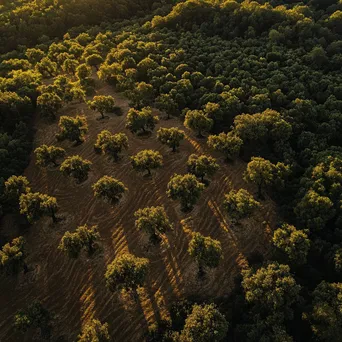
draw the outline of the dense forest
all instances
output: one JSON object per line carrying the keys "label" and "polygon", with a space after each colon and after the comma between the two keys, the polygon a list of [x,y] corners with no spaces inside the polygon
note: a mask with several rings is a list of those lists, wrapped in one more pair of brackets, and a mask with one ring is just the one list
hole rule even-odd
{"label": "dense forest", "polygon": [[[15,0],[0,5],[0,187],[0,291],[14,300],[15,304],[3,303],[0,312],[0,341],[31,341],[32,337],[56,341],[287,341],[341,341],[342,326],[342,2],[338,0],[285,1],[215,0],[145,1],[121,0]],[[62,264],[71,275],[78,268],[77,275],[67,286],[74,291],[64,299],[63,310],[71,310],[85,296],[78,285],[90,278],[87,266],[102,263],[106,266],[94,266],[93,285],[99,299],[75,326],[43,288],[53,268]],[[145,313],[147,324],[139,325],[144,312],[144,295],[164,298],[162,308],[150,300],[155,319]],[[179,278],[184,278],[185,290],[171,296],[169,287]],[[158,265],[161,257],[176,246],[180,252],[164,265]],[[113,250],[120,239],[128,239],[135,238],[124,251]],[[63,300],[63,271],[57,271],[61,286],[52,295]],[[225,235],[236,237],[234,244],[239,253],[233,257]],[[178,256],[181,270],[166,284]],[[131,322],[123,318],[125,309],[134,317]],[[36,275],[35,262],[40,263],[41,274]],[[252,246],[254,238],[256,249],[246,250],[242,246]],[[121,298],[114,304],[107,298]],[[31,287],[20,286],[27,281]],[[125,233],[119,236],[121,225]],[[108,307],[118,306],[115,312]]]}

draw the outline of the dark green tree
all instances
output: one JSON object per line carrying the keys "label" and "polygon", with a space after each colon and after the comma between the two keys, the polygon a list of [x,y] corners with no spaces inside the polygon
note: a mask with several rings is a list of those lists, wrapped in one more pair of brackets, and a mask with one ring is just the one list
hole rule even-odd
{"label": "dark green tree", "polygon": [[14,176],[16,175],[9,177],[5,183],[5,187],[4,192],[7,200],[10,204],[14,206],[18,206],[19,202],[19,199],[22,194],[27,194],[31,192],[31,190],[29,186],[29,182],[26,177],[22,176]]}
{"label": "dark green tree", "polygon": [[67,176],[72,177],[76,179],[78,183],[80,183],[86,180],[87,180],[89,171],[90,171],[92,163],[88,160],[84,159],[78,155],[74,155],[76,156],[71,156],[65,159],[61,165],[60,167],[60,171]]}
{"label": "dark green tree", "polygon": [[173,152],[176,152],[176,150],[179,146],[181,141],[184,139],[185,135],[184,131],[181,130],[175,127],[171,127],[173,128],[160,128],[157,132],[157,138],[161,143],[166,145],[171,148]]}
{"label": "dark green tree", "polygon": [[291,319],[293,316],[293,305],[300,302],[300,294],[301,286],[297,284],[294,278],[290,272],[289,266],[276,263],[270,263],[270,264],[255,271],[251,269],[244,270],[242,273],[243,277],[242,286],[245,292],[245,297],[248,302],[255,305],[258,313],[265,313],[271,315],[277,315],[280,321],[286,319]]}
{"label": "dark green tree", "polygon": [[190,342],[218,342],[224,340],[227,334],[229,325],[224,315],[221,314],[214,304],[200,305],[195,304],[192,309],[191,313],[186,319],[184,327],[180,335],[180,340]]}
{"label": "dark green tree", "polygon": [[201,182],[204,182],[204,177],[207,176],[212,177],[216,172],[219,168],[219,166],[216,162],[216,159],[210,156],[205,155],[201,155],[193,154],[191,155],[190,155],[188,160],[187,163],[188,172],[195,175],[197,177],[201,179]]}
{"label": "dark green tree", "polygon": [[43,145],[37,148],[36,148],[34,152],[36,156],[36,164],[43,167],[46,167],[53,163],[54,166],[58,166],[57,160],[64,157],[66,153],[64,149],[59,147]]}
{"label": "dark green tree", "polygon": [[167,194],[171,199],[176,200],[180,200],[182,210],[186,211],[191,210],[196,203],[205,187],[203,183],[199,182],[195,176],[190,174],[181,175],[175,174],[170,180],[167,187]]}
{"label": "dark green tree", "polygon": [[146,276],[148,270],[149,260],[145,258],[140,258],[128,253],[116,257],[112,263],[108,265],[107,270],[105,274],[106,284],[108,288],[112,291],[122,291],[120,290],[132,291],[136,298],[137,296],[136,291],[138,287],[142,287],[144,284]]}
{"label": "dark green tree", "polygon": [[151,175],[151,170],[154,170],[163,166],[163,159],[161,154],[157,151],[149,150],[142,150],[135,155],[131,157],[131,162],[132,166],[136,171],[141,172],[147,171],[148,175]]}
{"label": "dark green tree", "polygon": [[150,107],[146,107],[139,110],[131,108],[128,112],[126,122],[126,128],[130,130],[133,133],[137,133],[142,131],[144,133],[148,131],[153,131],[155,127],[159,120],[157,116],[154,116]]}
{"label": "dark green tree", "polygon": [[57,221],[56,212],[58,211],[58,207],[56,198],[48,195],[39,193],[33,193],[21,194],[19,203],[20,207],[20,213],[26,216],[29,222],[32,223],[37,220],[44,216],[50,216],[55,224]]}
{"label": "dark green tree", "polygon": [[254,199],[254,198],[247,190],[243,189],[239,189],[238,191],[232,190],[227,194],[225,195],[224,204],[223,202],[224,207],[230,218],[234,221],[238,221],[243,218],[247,217],[253,213],[256,209],[260,208],[260,203]]}
{"label": "dark green tree", "polygon": [[206,237],[201,234],[197,232],[192,234],[193,235],[191,240],[189,244],[188,251],[189,255],[195,259],[198,265],[199,269],[199,277],[201,277],[205,274],[204,267],[211,268],[217,268],[222,257],[222,250],[220,242],[210,237]]}
{"label": "dark green tree", "polygon": [[26,254],[24,248],[25,244],[25,240],[21,235],[20,237],[13,239],[11,243],[6,243],[0,251],[0,264],[2,269],[8,274],[17,274],[22,267],[26,271],[27,267],[25,261]]}
{"label": "dark green tree", "polygon": [[186,114],[184,122],[184,125],[188,128],[197,132],[198,136],[199,137],[203,137],[202,133],[205,132],[209,132],[211,129],[213,125],[213,120],[206,116],[203,111],[195,110],[189,110]]}
{"label": "dark green tree", "polygon": [[207,142],[209,147],[215,150],[216,151],[220,152],[226,156],[227,160],[233,160],[237,158],[240,152],[241,148],[243,144],[243,140],[238,136],[237,135],[230,132],[228,133],[221,133],[218,135],[210,135]]}
{"label": "dark green tree", "polygon": [[44,93],[37,97],[37,107],[42,116],[46,117],[50,119],[55,119],[56,117],[57,112],[62,108],[63,104],[63,102],[61,98],[55,93]]}
{"label": "dark green tree", "polygon": [[84,225],[78,227],[74,233],[67,231],[63,236],[58,247],[58,249],[66,253],[72,258],[77,258],[79,255],[82,249],[85,249],[90,256],[93,253],[96,247],[95,243],[100,237],[97,226],[92,226]]}
{"label": "dark green tree", "polygon": [[126,134],[122,133],[120,133],[112,135],[108,130],[105,130],[98,134],[96,144],[94,145],[95,151],[100,151],[103,153],[110,155],[116,161],[120,160],[119,159],[119,155],[122,151],[124,149],[128,149],[128,138]]}
{"label": "dark green tree", "polygon": [[110,203],[115,203],[119,201],[124,193],[124,192],[129,191],[128,190],[123,183],[116,179],[112,177],[108,176],[104,176],[98,180],[92,187],[95,196],[104,200]]}
{"label": "dark green tree", "polygon": [[166,213],[164,207],[160,206],[156,207],[147,207],[139,210],[134,213],[135,219],[136,217],[135,223],[135,227],[139,230],[143,230],[149,235],[151,242],[158,242],[160,239],[160,235],[172,229],[172,226]]}
{"label": "dark green tree", "polygon": [[115,111],[116,109],[115,101],[113,97],[111,96],[99,95],[94,97],[92,101],[88,101],[88,105],[91,110],[99,112],[101,114],[101,118],[104,119],[106,113],[111,113]]}
{"label": "dark green tree", "polygon": [[76,116],[75,118],[68,116],[61,116],[60,119],[59,123],[60,133],[56,135],[57,139],[60,140],[64,140],[66,139],[71,141],[72,142],[80,143],[84,141],[84,136],[88,131],[88,127],[86,119],[84,116]]}
{"label": "dark green tree", "polygon": [[305,231],[301,230],[297,230],[294,226],[285,223],[273,233],[273,244],[287,255],[290,261],[296,264],[305,264],[310,247],[310,241],[307,234],[307,230]]}

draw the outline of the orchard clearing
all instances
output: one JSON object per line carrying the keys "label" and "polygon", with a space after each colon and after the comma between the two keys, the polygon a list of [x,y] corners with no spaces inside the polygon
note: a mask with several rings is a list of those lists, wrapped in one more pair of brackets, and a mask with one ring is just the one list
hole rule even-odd
{"label": "orchard clearing", "polygon": [[[85,142],[76,146],[68,141],[56,142],[55,134],[59,131],[57,122],[50,124],[40,118],[36,119],[34,126],[36,130],[34,148],[44,144],[63,147],[67,152],[67,156],[78,155],[93,162],[88,180],[80,185],[66,177],[56,168],[43,169],[35,165],[35,157],[32,152],[31,161],[24,174],[29,179],[33,192],[41,192],[56,197],[60,208],[58,214],[61,219],[56,225],[50,219],[45,217],[25,230],[27,262],[30,271],[15,278],[2,278],[0,285],[0,341],[32,341],[34,337],[29,334],[19,335],[12,327],[14,313],[37,298],[55,315],[52,340],[65,341],[75,340],[83,325],[93,317],[109,323],[109,333],[118,341],[141,341],[148,326],[168,316],[168,310],[173,301],[191,296],[218,298],[230,295],[236,277],[244,267],[248,266],[248,258],[256,254],[268,255],[269,249],[269,239],[275,226],[276,206],[268,197],[262,203],[263,207],[239,225],[232,225],[223,209],[224,195],[232,189],[244,188],[254,194],[257,190],[242,179],[247,164],[239,160],[232,163],[226,163],[223,156],[210,150],[207,146],[205,138],[199,140],[194,133],[183,126],[179,118],[164,119],[166,115],[153,110],[160,120],[151,136],[136,136],[124,127],[129,106],[128,101],[122,94],[115,93],[112,87],[96,79],[96,95],[112,95],[124,115],[108,114],[104,120],[98,120],[100,114],[90,110],[85,103],[79,104],[74,102],[64,107],[59,114],[73,116],[86,115],[89,129]],[[192,211],[187,213],[181,212],[179,203],[168,198],[166,192],[168,182],[174,173],[187,174],[186,160],[192,153],[213,155],[221,167],[211,180]],[[139,298],[137,302],[127,294],[111,293],[105,285],[104,275],[107,265],[116,257],[126,252],[150,259],[150,265],[145,287],[138,290]],[[74,261],[56,248],[65,231],[73,231],[82,224],[97,225],[101,235],[100,250],[90,257],[83,255]],[[203,280],[198,279],[196,262],[186,252],[193,231],[220,240],[224,257],[217,269],[209,270]],[[143,231],[137,231],[134,225],[134,212],[142,207],[163,205],[173,226],[173,230],[166,233],[159,245],[152,245]],[[97,135],[103,130],[108,130],[112,133],[124,132],[129,137],[129,148],[116,163],[105,155],[95,154],[94,147]],[[104,175],[112,176],[123,182],[129,190],[117,205],[107,204],[95,198],[91,186]],[[145,149],[157,150],[162,154],[164,163],[162,168],[152,173],[152,177],[147,177],[133,170],[129,157]],[[156,132],[159,127],[179,127],[187,133],[177,152],[173,153],[171,149],[157,141]],[[4,218],[4,233],[9,240],[22,234],[23,227],[13,227],[11,216]]]}

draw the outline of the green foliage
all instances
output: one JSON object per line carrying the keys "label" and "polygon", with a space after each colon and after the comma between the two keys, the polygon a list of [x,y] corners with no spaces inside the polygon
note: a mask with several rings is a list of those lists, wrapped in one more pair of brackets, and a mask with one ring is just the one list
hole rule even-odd
{"label": "green foliage", "polygon": [[311,328],[316,337],[321,340],[328,341],[337,341],[341,335],[342,331],[342,314],[341,310],[342,292],[342,283],[329,283],[325,281],[322,281],[313,292],[313,296],[312,311],[308,314],[304,314],[304,318],[308,319],[311,325]]}
{"label": "green foliage", "polygon": [[103,58],[98,54],[93,54],[89,56],[86,59],[86,63],[90,66],[95,66],[97,70],[97,66],[103,62]]}
{"label": "green foliage", "polygon": [[119,201],[124,193],[124,192],[129,191],[128,190],[123,183],[116,179],[112,177],[108,176],[104,176],[98,180],[92,187],[94,191],[94,196],[101,198],[110,203],[115,203]]}
{"label": "green foliage", "polygon": [[157,151],[149,150],[142,150],[135,155],[131,157],[131,162],[132,166],[136,171],[141,172],[147,171],[148,175],[151,175],[151,170],[154,170],[158,168],[161,168],[163,164],[163,158],[161,154]]}
{"label": "green foliage", "polygon": [[265,186],[275,184],[278,180],[282,181],[289,172],[289,167],[279,162],[276,165],[265,159],[260,157],[252,157],[251,161],[248,163],[246,171],[244,175],[244,179],[248,182],[255,183],[258,187],[258,197],[260,198],[262,194],[262,190]]}
{"label": "green foliage", "polygon": [[101,119],[105,118],[105,113],[107,113],[114,112],[116,108],[114,98],[111,96],[98,95],[100,96],[94,96],[93,100],[88,102],[88,105],[91,110],[98,111],[101,115]]}
{"label": "green foliage", "polygon": [[189,156],[187,163],[188,172],[195,175],[196,177],[200,178],[202,182],[204,181],[204,177],[207,176],[212,177],[219,168],[219,166],[216,162],[216,159],[212,157],[205,155],[201,155],[193,154]]}
{"label": "green foliage", "polygon": [[136,218],[135,222],[135,226],[138,230],[142,230],[146,232],[150,237],[151,242],[159,241],[159,236],[172,228],[172,226],[165,211],[164,207],[160,206],[156,207],[147,207],[139,210],[134,213],[135,218]]}
{"label": "green foliage", "polygon": [[185,117],[184,124],[187,128],[197,131],[198,137],[202,137],[202,133],[210,131],[213,125],[213,120],[207,117],[203,112],[204,111],[194,110],[190,110],[186,113]]}
{"label": "green foliage", "polygon": [[29,182],[26,177],[22,176],[12,176],[7,179],[7,180],[4,185],[5,185],[5,191],[6,198],[9,202],[10,204],[15,206],[18,205],[20,196],[23,194],[28,194],[31,190],[29,186]]}
{"label": "green foliage", "polygon": [[173,128],[160,128],[157,132],[157,138],[161,143],[166,145],[171,148],[173,152],[177,152],[176,151],[179,146],[181,141],[184,139],[185,135],[184,131],[181,130],[175,127],[171,127]]}
{"label": "green foliage", "polygon": [[39,193],[28,193],[27,194],[23,193],[20,197],[19,206],[20,204],[20,213],[26,216],[29,222],[32,223],[38,220],[44,216],[50,216],[55,224],[57,222],[56,213],[58,211],[58,207],[56,198],[48,195]]}
{"label": "green foliage", "polygon": [[73,156],[71,156],[66,158],[63,162],[60,167],[60,171],[64,173],[67,176],[72,177],[76,179],[78,183],[80,183],[86,180],[87,180],[89,171],[90,171],[92,163],[88,160],[84,159],[81,157],[77,155]]}
{"label": "green foliage", "polygon": [[126,134],[122,133],[120,133],[112,135],[108,130],[105,130],[98,134],[96,143],[94,144],[95,151],[100,151],[113,157],[115,161],[119,161],[119,155],[122,151],[124,149],[128,149],[128,138]]}
{"label": "green foliage", "polygon": [[84,326],[81,333],[78,337],[77,342],[103,342],[110,341],[110,336],[108,330],[108,323],[106,323],[102,324],[99,320],[93,319],[92,320],[92,321]]}
{"label": "green foliage", "polygon": [[78,227],[75,232],[72,233],[68,231],[64,234],[59,244],[58,249],[68,254],[72,258],[77,258],[79,255],[82,249],[85,249],[90,256],[94,252],[95,248],[95,243],[100,237],[97,226],[90,226],[84,225]]}
{"label": "green foliage", "polygon": [[83,81],[90,77],[91,75],[91,68],[85,64],[80,64],[76,69],[76,78],[77,76],[78,80]]}
{"label": "green foliage", "polygon": [[186,319],[184,328],[181,333],[180,338],[181,341],[194,342],[205,342],[209,341],[218,342],[224,340],[227,334],[229,325],[224,315],[221,314],[214,304],[200,305],[195,304],[192,309],[191,313]]}
{"label": "green foliage", "polygon": [[199,233],[194,233],[190,242],[188,249],[189,255],[195,259],[199,267],[199,275],[202,276],[204,272],[203,267],[214,268],[218,267],[220,260],[222,257],[222,252],[221,243],[217,240],[215,240],[210,237],[206,237]]}
{"label": "green foliage", "polygon": [[226,156],[227,160],[232,160],[238,157],[240,151],[243,144],[243,141],[238,135],[230,133],[221,133],[218,135],[210,135],[207,142],[208,146],[213,149],[224,154]]}
{"label": "green foliage", "polygon": [[292,306],[300,301],[299,293],[301,289],[301,286],[296,284],[295,280],[291,274],[289,266],[276,263],[271,263],[265,267],[262,267],[255,271],[251,269],[244,270],[242,273],[243,277],[242,286],[245,292],[245,297],[248,302],[255,305],[258,313],[262,313],[264,312],[270,315],[277,315],[280,321],[286,319],[291,319],[293,316],[293,311]]}
{"label": "green foliage", "polygon": [[43,57],[36,65],[36,70],[43,75],[44,78],[49,78],[56,75],[57,70],[57,63],[56,63],[52,61],[47,57]]}
{"label": "green foliage", "polygon": [[138,287],[142,287],[144,283],[146,276],[148,268],[149,263],[148,259],[144,258],[139,258],[131,254],[127,253],[120,256],[116,257],[112,263],[107,266],[107,270],[105,274],[107,288],[108,287],[111,291],[130,290],[135,292]]}
{"label": "green foliage", "polygon": [[53,163],[54,166],[58,166],[57,160],[62,158],[64,157],[66,153],[64,149],[59,147],[53,146],[41,145],[40,147],[36,148],[34,152],[36,156],[36,164],[43,167],[46,167]]}
{"label": "green foliage", "polygon": [[63,103],[62,100],[57,94],[53,93],[42,93],[37,99],[37,106],[42,116],[52,119],[55,119],[57,114],[58,110],[62,108]]}
{"label": "green foliage", "polygon": [[232,190],[226,195],[223,204],[224,208],[228,214],[232,221],[238,221],[242,219],[251,215],[256,209],[260,208],[260,203],[254,199],[254,198],[247,190],[243,189],[239,189],[238,191]]}
{"label": "green foliage", "polygon": [[17,274],[22,267],[26,266],[25,259],[26,255],[24,249],[25,244],[25,240],[21,235],[20,237],[13,239],[11,243],[5,244],[0,251],[0,265],[3,270],[8,274]]}
{"label": "green foliage", "polygon": [[23,309],[17,312],[14,318],[14,327],[21,332],[24,333],[30,329],[31,327],[35,328],[39,328],[41,333],[41,337],[44,339],[50,339],[51,333],[51,323],[52,317],[50,312],[38,301],[34,301],[33,303],[29,305],[26,309]]}
{"label": "green foliage", "polygon": [[308,252],[310,248],[310,241],[308,238],[307,231],[298,230],[293,226],[288,224],[284,224],[274,232],[273,237],[273,244],[285,253],[288,257],[290,261],[296,264],[305,264]]}
{"label": "green foliage", "polygon": [[194,175],[188,174],[182,175],[174,174],[170,180],[167,187],[167,194],[171,199],[180,201],[182,209],[183,211],[191,210],[196,203],[205,187],[203,183],[199,182]]}
{"label": "green foliage", "polygon": [[324,228],[328,220],[334,216],[335,212],[333,208],[333,202],[329,198],[325,196],[321,196],[313,190],[309,190],[295,208],[295,212],[300,221],[304,222],[309,229],[318,230]]}
{"label": "green foliage", "polygon": [[56,136],[58,140],[64,140],[66,139],[71,141],[72,142],[77,141],[75,142],[80,143],[84,141],[84,136],[88,131],[88,127],[86,119],[84,116],[76,116],[75,118],[68,116],[61,116],[60,119],[59,124],[60,132]]}
{"label": "green foliage", "polygon": [[127,92],[127,97],[131,100],[130,105],[131,106],[137,108],[141,108],[146,107],[151,105],[154,95],[154,90],[152,85],[144,82],[139,82],[141,83],[137,83],[133,91]]}
{"label": "green foliage", "polygon": [[159,120],[157,116],[153,116],[152,111],[150,107],[146,107],[139,110],[131,108],[128,112],[126,122],[126,128],[128,129],[133,133],[137,133],[141,131],[144,132],[149,131],[153,131],[155,127]]}

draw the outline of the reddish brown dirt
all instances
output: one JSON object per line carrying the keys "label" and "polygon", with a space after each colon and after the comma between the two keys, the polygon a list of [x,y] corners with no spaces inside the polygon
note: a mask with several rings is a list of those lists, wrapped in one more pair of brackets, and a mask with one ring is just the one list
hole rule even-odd
{"label": "reddish brown dirt", "polygon": [[[263,209],[239,227],[231,226],[227,217],[222,210],[223,196],[232,188],[238,189],[242,187],[254,192],[254,188],[245,183],[242,178],[246,165],[240,161],[230,164],[223,163],[222,156],[213,154],[219,159],[220,169],[202,195],[194,210],[189,213],[181,212],[178,204],[167,197],[166,190],[169,179],[175,173],[186,173],[186,160],[191,153],[210,153],[204,139],[196,139],[193,133],[183,127],[188,137],[181,143],[180,152],[174,153],[156,140],[156,133],[147,138],[138,137],[125,130],[125,118],[128,108],[127,100],[120,94],[115,94],[109,86],[99,84],[98,94],[112,94],[124,112],[123,116],[110,115],[109,119],[97,121],[98,114],[88,110],[85,104],[70,104],[60,113],[69,115],[86,114],[89,126],[89,132],[84,143],[74,147],[69,142],[57,143],[55,137],[58,128],[57,124],[49,125],[39,120],[36,125],[35,147],[43,143],[59,145],[66,149],[68,155],[78,154],[93,162],[92,172],[85,183],[77,185],[65,177],[57,170],[45,170],[35,166],[34,155],[25,173],[31,183],[33,191],[43,192],[56,197],[60,206],[59,215],[65,219],[54,226],[47,217],[34,225],[24,234],[27,241],[28,265],[34,270],[15,279],[5,278],[0,283],[0,341],[32,341],[32,334],[19,335],[11,328],[14,313],[35,299],[40,299],[55,315],[53,341],[62,335],[66,341],[74,341],[83,324],[93,317],[109,323],[111,335],[115,341],[140,341],[147,326],[167,314],[167,308],[174,299],[197,293],[203,296],[217,297],[229,294],[234,278],[247,263],[246,256],[256,251],[266,254],[269,243],[268,230],[274,226],[275,206],[269,199],[263,202]],[[145,287],[139,291],[139,300],[136,304],[128,296],[111,293],[105,286],[104,274],[107,265],[117,256],[127,251],[150,260],[150,269]],[[92,258],[82,257],[77,260],[71,260],[56,248],[66,230],[75,230],[77,226],[85,223],[98,225],[101,236],[101,252]],[[199,281],[196,276],[197,267],[186,251],[192,231],[198,231],[221,241],[224,257],[218,269],[209,272],[205,280]],[[174,230],[166,235],[160,246],[148,246],[146,237],[134,227],[134,212],[140,208],[153,205],[164,205],[169,216],[174,225]],[[93,148],[98,133],[105,128],[113,132],[125,132],[129,138],[129,150],[118,163],[108,160],[106,156],[95,154]],[[103,175],[110,175],[124,182],[130,191],[120,204],[113,206],[94,199],[91,185]],[[160,151],[164,158],[164,166],[149,179],[137,173],[131,168],[129,156],[145,149],[154,149]],[[157,127],[183,126],[178,119],[165,120],[161,118]],[[17,236],[8,219],[4,229],[9,237]]]}

